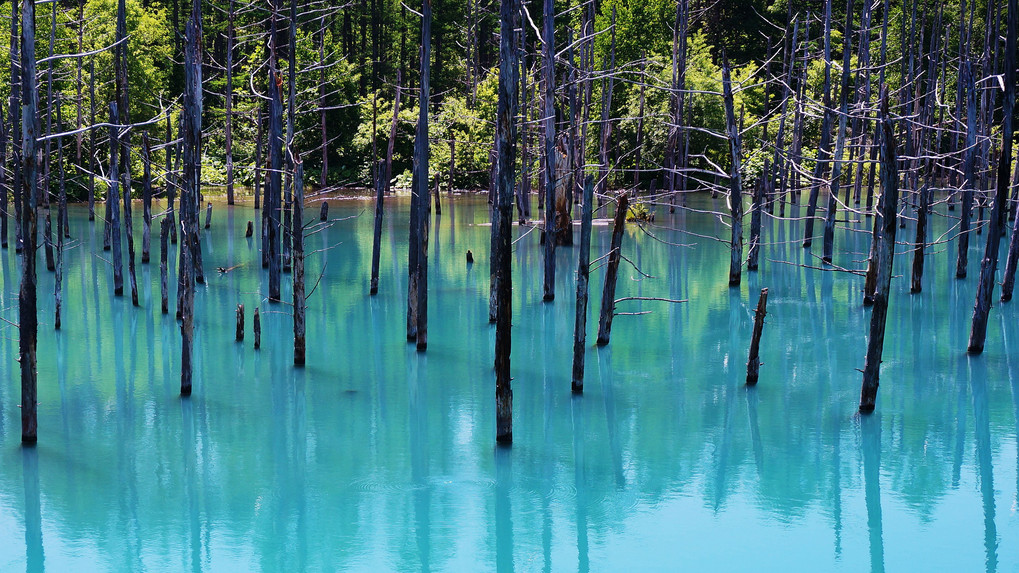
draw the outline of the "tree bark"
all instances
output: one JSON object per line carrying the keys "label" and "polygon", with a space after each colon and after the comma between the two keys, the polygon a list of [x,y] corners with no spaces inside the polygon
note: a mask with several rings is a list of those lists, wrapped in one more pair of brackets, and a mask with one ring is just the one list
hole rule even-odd
{"label": "tree bark", "polygon": [[300,159],[295,158],[294,192],[293,223],[292,235],[293,239],[293,293],[294,315],[294,365],[301,366],[305,365],[306,343],[306,321],[305,268],[303,230],[304,179],[303,164]]}
{"label": "tree bark", "polygon": [[972,354],[981,354],[984,347],[988,317],[995,280],[1001,232],[1004,225],[1011,174],[1012,143],[1016,77],[1015,68],[1015,54],[1017,46],[1017,28],[1019,28],[1019,0],[1008,0],[1007,26],[1004,69],[1004,90],[1002,140],[997,172],[997,187],[990,220],[988,224],[987,242],[981,266],[980,280],[973,315],[971,332],[967,351]]}
{"label": "tree bark", "polygon": [[587,312],[589,293],[590,255],[592,219],[593,215],[593,177],[587,176],[584,186],[582,205],[580,240],[580,247],[578,255],[578,267],[577,290],[572,378],[571,388],[574,393],[582,393],[584,385],[586,338]]}
{"label": "tree bark", "polygon": [[[39,128],[37,87],[35,81],[26,81],[21,86],[24,115],[22,129],[23,196],[24,204],[21,211],[23,250],[22,275],[19,293],[19,360],[21,371],[21,399],[22,444],[31,445],[37,443],[37,342],[38,330],[36,266],[38,160],[37,139]],[[21,14],[22,29],[20,62],[24,77],[36,78],[35,43],[35,0],[23,0]]]}
{"label": "tree bark", "polygon": [[496,439],[498,443],[507,444],[512,442],[512,394],[510,370],[512,305],[511,230],[516,161],[517,131],[515,122],[518,111],[518,97],[519,73],[515,37],[520,11],[520,0],[501,0],[500,68],[497,123],[499,154],[498,194],[496,204],[498,231],[493,256],[497,262],[497,299],[495,355],[496,385]]}
{"label": "tree bark", "polygon": [[881,178],[882,194],[880,200],[880,223],[883,231],[876,235],[875,265],[877,269],[877,285],[871,318],[870,333],[864,370],[859,410],[862,414],[874,411],[879,379],[887,314],[896,232],[896,216],[898,204],[898,164],[894,128],[889,112],[887,86],[882,86],[881,103]]}
{"label": "tree bark", "polygon": [[761,289],[758,305],[756,311],[747,367],[747,372],[746,385],[753,386],[757,384],[759,377],[760,362],[759,349],[760,341],[762,336],[768,296],[768,288]]}
{"label": "tree bark", "polygon": [[741,168],[741,147],[739,131],[735,118],[733,106],[733,99],[728,62],[723,53],[722,77],[723,81],[723,97],[725,109],[727,126],[727,133],[730,146],[731,162],[729,199],[731,219],[731,227],[729,287],[739,286],[741,280],[742,256],[743,245],[742,224],[743,214]]}
{"label": "tree bark", "polygon": [[625,228],[625,220],[629,205],[629,198],[625,191],[619,195],[613,226],[613,231],[606,269],[605,280],[603,290],[598,334],[596,343],[600,346],[608,345],[609,341],[615,306],[615,289],[619,263],[621,259],[621,244]]}
{"label": "tree bark", "polygon": [[554,195],[556,170],[555,165],[555,141],[556,137],[555,120],[554,93],[555,80],[554,73],[554,0],[544,0],[542,37],[543,47],[544,91],[543,95],[544,155],[545,182],[544,187],[545,218],[544,223],[544,267],[543,300],[547,302],[553,301],[555,296],[555,271],[556,225]]}

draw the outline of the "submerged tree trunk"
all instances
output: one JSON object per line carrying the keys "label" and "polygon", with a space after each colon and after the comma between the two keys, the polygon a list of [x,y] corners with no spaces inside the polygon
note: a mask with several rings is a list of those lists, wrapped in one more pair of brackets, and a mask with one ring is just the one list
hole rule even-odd
{"label": "submerged tree trunk", "polygon": [[759,351],[760,340],[762,336],[768,296],[768,289],[764,287],[761,291],[757,308],[755,314],[755,318],[747,367],[747,373],[746,384],[750,386],[756,385],[759,379],[760,360]]}
{"label": "submerged tree trunk", "polygon": [[826,0],[825,5],[824,30],[824,61],[825,65],[823,91],[823,101],[824,113],[821,126],[821,133],[816,162],[811,183],[806,216],[803,247],[808,249],[812,244],[814,220],[821,184],[825,171],[827,162],[830,161],[831,127],[833,112],[831,105],[831,51],[830,47],[831,31],[831,4],[833,0]]}
{"label": "submerged tree trunk", "polygon": [[411,284],[413,291],[408,295],[414,299],[415,338],[418,351],[424,351],[427,347],[427,289],[428,279],[427,257],[430,179],[429,174],[429,124],[431,51],[432,11],[431,0],[424,0],[422,14],[419,116],[415,140],[414,159],[414,169],[415,173],[413,194],[416,200],[412,208],[414,212],[412,222],[416,241],[414,247],[417,251],[411,270],[413,277]]}
{"label": "submerged tree trunk", "polygon": [[160,282],[161,304],[161,314],[168,314],[168,241],[171,224],[170,218],[164,216],[161,220],[160,225]]}
{"label": "submerged tree trunk", "polygon": [[283,80],[277,70],[276,62],[278,46],[276,45],[278,9],[274,2],[271,21],[270,58],[268,88],[270,94],[268,144],[270,164],[264,209],[268,213],[267,220],[268,226],[266,234],[269,276],[268,295],[269,302],[279,302],[281,297],[280,287],[281,283],[281,249],[280,229],[283,157],[284,147],[282,90]]}
{"label": "submerged tree trunk", "polygon": [[981,272],[972,321],[971,333],[968,345],[968,352],[974,354],[982,353],[984,347],[988,317],[995,280],[1001,234],[1005,218],[1011,174],[1011,169],[1013,126],[1013,113],[1015,102],[1015,55],[1017,44],[1017,28],[1019,28],[1019,0],[1008,0],[1007,30],[1006,39],[1004,71],[1004,90],[1002,140],[997,172],[997,187],[990,220],[988,224],[987,242],[984,257],[981,263]]}
{"label": "submerged tree trunk", "polygon": [[305,338],[306,330],[305,320],[306,308],[305,281],[305,269],[303,231],[304,178],[303,165],[299,158],[295,158],[294,192],[293,223],[292,235],[293,239],[293,293],[294,315],[294,365],[301,366],[305,365],[306,342]]}
{"label": "submerged tree trunk", "polygon": [[[26,81],[21,87],[24,112],[22,131],[22,157],[24,178],[22,194],[24,202],[21,213],[24,251],[19,298],[19,361],[21,369],[21,404],[22,444],[30,445],[37,443],[37,343],[38,329],[36,267],[38,165],[37,137],[39,128],[37,87],[35,81]],[[21,58],[21,68],[24,77],[34,78],[36,73],[35,48],[35,0],[26,0],[22,3],[21,18],[22,23]]]}
{"label": "submerged tree trunk", "polygon": [[496,442],[507,444],[512,442],[512,394],[510,368],[512,303],[511,229],[516,163],[517,130],[515,121],[518,110],[519,69],[514,35],[518,25],[520,10],[520,0],[501,0],[500,68],[497,123],[498,137],[498,192],[495,206],[498,229],[493,256],[496,260],[497,282],[497,298],[495,356],[496,384]]}
{"label": "submerged tree trunk", "polygon": [[[374,222],[372,256],[370,286],[369,294],[373,295],[377,294],[379,281],[381,241],[383,223],[384,207],[384,192],[389,183],[381,178],[377,178],[375,183],[376,189],[376,198]],[[377,162],[377,168],[381,168],[381,162]],[[322,204],[324,210],[326,204]]]}
{"label": "submerged tree trunk", "polygon": [[577,292],[576,306],[572,377],[571,389],[575,393],[582,393],[584,384],[587,315],[589,288],[591,233],[593,213],[593,178],[589,175],[584,184],[582,207],[580,239],[580,247],[578,255]]}
{"label": "submerged tree trunk", "polygon": [[887,86],[882,86],[881,103],[881,176],[882,194],[880,200],[881,224],[882,230],[876,237],[877,244],[875,262],[877,270],[877,285],[871,319],[870,333],[864,370],[859,410],[862,414],[874,411],[879,379],[887,314],[896,230],[896,215],[898,203],[898,164],[894,128],[889,113]]}
{"label": "submerged tree trunk", "polygon": [[201,88],[201,25],[200,2],[195,0],[185,34],[185,88],[183,100],[183,176],[181,222],[182,227],[179,266],[181,295],[181,324],[182,346],[181,377],[181,396],[189,396],[192,391],[192,358],[194,323],[194,303],[197,261],[193,258],[198,247],[198,195],[200,183],[200,154],[202,93]]}
{"label": "submerged tree trunk", "polygon": [[615,291],[618,268],[621,257],[621,244],[625,226],[625,220],[629,205],[629,197],[624,191],[618,197],[618,202],[613,224],[613,231],[606,269],[605,280],[602,297],[598,336],[596,341],[599,346],[603,346],[609,344],[612,323],[615,312]]}
{"label": "submerged tree trunk", "polygon": [[109,106],[110,116],[110,164],[109,183],[107,201],[113,264],[114,280],[114,296],[123,296],[123,272],[120,225],[119,190],[120,182],[118,157],[120,145],[119,140],[119,129],[118,125],[120,120],[119,111],[116,102],[111,102]]}

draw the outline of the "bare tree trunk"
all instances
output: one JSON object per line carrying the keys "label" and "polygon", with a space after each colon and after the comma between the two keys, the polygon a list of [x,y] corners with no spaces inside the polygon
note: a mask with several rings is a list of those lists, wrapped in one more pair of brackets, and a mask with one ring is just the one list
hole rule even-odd
{"label": "bare tree trunk", "polygon": [[[369,294],[373,295],[377,294],[378,290],[380,263],[380,256],[384,209],[384,192],[389,183],[380,177],[375,183],[376,189],[376,198],[373,237],[372,264],[371,269],[370,289]],[[377,169],[382,167],[379,163]]]}
{"label": "bare tree trunk", "polygon": [[397,74],[397,82],[393,108],[393,114],[390,133],[385,160],[384,193],[389,196],[392,176],[392,158],[395,151],[395,144],[399,119],[402,74],[398,69]]}
{"label": "bare tree trunk", "polygon": [[429,142],[428,138],[429,130],[430,84],[431,52],[432,14],[431,0],[423,0],[421,43],[421,60],[419,116],[415,141],[414,166],[416,177],[414,192],[417,196],[416,213],[416,228],[419,239],[416,246],[418,250],[415,285],[416,291],[416,346],[418,351],[424,351],[427,347],[427,295],[428,275],[427,252],[429,225]]}
{"label": "bare tree trunk", "polygon": [[109,215],[109,220],[114,276],[114,296],[122,296],[124,291],[120,224],[119,191],[120,180],[119,171],[119,130],[118,125],[120,121],[119,111],[116,102],[111,102],[109,107],[110,115],[110,164],[109,183],[107,201],[107,211]]}
{"label": "bare tree trunk", "polygon": [[880,124],[882,129],[881,140],[881,175],[882,193],[880,201],[880,219],[874,223],[881,225],[883,231],[875,234],[878,247],[876,248],[877,286],[872,314],[859,408],[860,413],[868,413],[874,410],[878,387],[887,313],[896,231],[896,217],[898,202],[898,160],[896,148],[894,127],[889,114],[887,86],[882,86]]}
{"label": "bare tree trunk", "polygon": [[982,353],[986,335],[987,322],[995,280],[995,272],[997,267],[1000,238],[1006,212],[1011,171],[1012,146],[1016,75],[1015,70],[1015,56],[1017,44],[1017,28],[1019,28],[1019,0],[1008,0],[1007,30],[1006,39],[1004,71],[1004,93],[1002,138],[1001,151],[998,162],[996,194],[988,227],[985,255],[981,264],[981,272],[972,321],[971,333],[968,346],[968,352],[974,354]]}
{"label": "bare tree trunk", "polygon": [[15,244],[16,252],[23,252],[23,235],[22,224],[24,217],[22,213],[27,202],[24,197],[24,183],[22,175],[23,164],[22,117],[22,104],[21,95],[23,91],[21,80],[21,62],[18,25],[20,16],[18,8],[19,4],[11,1],[10,69],[11,79],[10,104],[10,113],[12,148],[12,154],[11,161],[13,166],[11,186],[15,212]]}
{"label": "bare tree trunk", "polygon": [[168,314],[168,240],[170,231],[171,223],[169,218],[164,216],[161,220],[160,225],[160,281],[161,303],[161,314]]}
{"label": "bare tree trunk", "polygon": [[[21,212],[24,252],[19,298],[19,360],[21,371],[21,398],[22,444],[30,445],[37,443],[37,344],[38,330],[36,264],[38,161],[37,138],[39,128],[37,87],[35,81],[25,81],[21,86],[25,122],[22,128],[23,194],[24,204]],[[22,31],[21,40],[21,68],[24,77],[36,78],[35,43],[35,0],[23,0],[21,12]]]}
{"label": "bare tree trunk", "polygon": [[320,187],[325,188],[328,184],[328,140],[326,116],[326,85],[325,46],[326,16],[322,15],[320,26],[319,51],[319,64],[320,68],[319,87],[320,129],[322,150],[320,178]]}
{"label": "bare tree trunk", "polygon": [[224,108],[225,106],[225,150],[227,203],[232,206],[235,202],[234,191],[234,174],[232,125],[233,117],[233,61],[234,39],[234,0],[228,0],[228,10],[226,60],[226,83]]}
{"label": "bare tree trunk", "polygon": [[809,248],[812,244],[814,220],[821,183],[824,177],[826,165],[831,160],[831,127],[833,112],[831,105],[831,51],[830,47],[831,31],[831,4],[833,0],[825,0],[824,32],[824,57],[825,67],[823,91],[823,100],[824,114],[822,119],[820,140],[815,168],[813,174],[808,202],[805,225],[803,248]]}
{"label": "bare tree trunk", "polygon": [[511,228],[515,175],[517,133],[515,120],[518,110],[519,69],[514,35],[518,25],[520,10],[520,0],[501,0],[500,68],[497,125],[499,154],[498,194],[495,209],[498,213],[495,224],[499,225],[493,255],[497,262],[497,292],[496,341],[495,345],[497,442],[507,444],[512,442],[512,394],[510,369],[512,301]]}
{"label": "bare tree trunk", "polygon": [[304,179],[303,164],[300,159],[295,157],[296,167],[294,179],[294,215],[292,236],[293,240],[293,292],[294,314],[294,364],[302,367],[305,363],[306,343],[305,336],[306,332],[305,317],[306,312],[305,273],[303,230]]}
{"label": "bare tree trunk", "polygon": [[185,33],[185,88],[183,102],[183,176],[181,222],[182,227],[179,266],[181,277],[181,327],[182,341],[181,396],[189,396],[192,391],[192,358],[194,323],[194,302],[197,261],[192,260],[198,247],[198,193],[200,185],[200,155],[202,95],[201,86],[201,46],[202,38],[200,2],[195,0]]}
{"label": "bare tree trunk", "polygon": [[768,288],[761,289],[758,305],[756,311],[747,367],[747,372],[746,385],[751,386],[756,385],[759,379],[760,360],[759,351],[760,340],[762,336],[768,296]]}
{"label": "bare tree trunk", "polygon": [[[64,241],[69,235],[67,227],[67,202],[63,156],[63,137],[57,139],[57,159],[59,183],[57,236],[55,280],[55,329],[59,330],[61,325],[63,268],[63,257]],[[63,130],[61,106],[58,97],[57,114],[57,128],[58,132]]]}
{"label": "bare tree trunk", "polygon": [[8,211],[9,207],[7,187],[8,186],[7,175],[7,155],[8,127],[4,119],[2,106],[0,106],[0,248],[4,249],[8,249],[8,236],[9,232],[8,221]]}
{"label": "bare tree trunk", "polygon": [[280,302],[281,265],[280,240],[281,216],[281,203],[284,138],[283,129],[282,78],[277,70],[278,47],[276,43],[277,38],[278,0],[274,0],[271,19],[270,57],[268,87],[270,94],[270,102],[268,143],[270,163],[265,209],[268,213],[268,227],[267,231],[269,280],[269,302]]}
{"label": "bare tree trunk", "polygon": [[571,389],[573,393],[583,393],[585,363],[587,314],[589,291],[590,257],[592,218],[593,214],[593,178],[589,176],[585,180],[582,204],[580,246],[578,258],[577,299],[576,305],[573,361]]}
{"label": "bare tree trunk", "polygon": [[621,244],[625,226],[625,220],[629,205],[629,198],[625,191],[618,196],[615,216],[613,223],[613,231],[606,269],[601,305],[598,336],[596,342],[600,347],[609,344],[611,329],[615,307],[615,289],[619,263],[621,259]]}
{"label": "bare tree trunk", "polygon": [[544,186],[544,267],[543,300],[547,302],[553,301],[555,296],[555,271],[556,225],[554,200],[555,190],[555,141],[556,137],[554,95],[555,78],[554,73],[554,25],[555,11],[554,0],[544,0],[542,41],[543,45],[543,84],[544,166],[545,181]]}
{"label": "bare tree trunk", "polygon": [[151,155],[151,150],[148,132],[143,132],[142,150],[143,172],[143,188],[142,192],[143,206],[143,223],[142,256],[141,262],[145,264],[149,263],[151,243],[152,203]]}
{"label": "bare tree trunk", "polygon": [[837,200],[843,163],[842,159],[845,146],[848,115],[848,101],[850,81],[851,61],[851,44],[853,21],[853,0],[847,0],[846,11],[846,24],[844,32],[843,61],[840,88],[840,98],[839,121],[835,152],[829,188],[828,206],[826,212],[823,239],[823,250],[822,261],[831,265],[833,258],[833,252],[835,217],[837,212]]}
{"label": "bare tree trunk", "polygon": [[742,255],[743,246],[742,223],[743,214],[741,168],[741,147],[739,131],[735,118],[733,106],[733,99],[728,62],[723,53],[722,79],[723,83],[723,97],[726,116],[728,140],[730,145],[731,161],[729,202],[731,215],[731,251],[729,277],[729,287],[738,286],[741,281]]}

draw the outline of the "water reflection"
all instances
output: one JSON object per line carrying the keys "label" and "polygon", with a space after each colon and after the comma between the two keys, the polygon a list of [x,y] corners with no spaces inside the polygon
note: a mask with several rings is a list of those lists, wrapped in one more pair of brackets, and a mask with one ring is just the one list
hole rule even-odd
{"label": "water reflection", "polygon": [[881,573],[885,571],[885,555],[884,544],[880,477],[881,469],[881,414],[872,414],[858,417],[861,431],[861,446],[863,461],[865,499],[870,551],[870,568],[873,573]]}
{"label": "water reflection", "polygon": [[24,496],[24,513],[26,562],[26,571],[32,573],[45,571],[45,559],[43,543],[39,474],[39,450],[35,447],[26,447],[21,449]]}
{"label": "water reflection", "polygon": [[[17,427],[16,256],[0,256],[3,303],[0,312],[0,402],[0,531],[36,531],[36,536],[0,536],[0,569],[21,570],[42,562],[41,541],[45,535],[47,568],[130,570],[330,569],[379,570],[655,570],[676,562],[694,570],[740,570],[750,561],[767,570],[792,559],[805,570],[927,569],[1010,570],[1019,564],[1019,524],[1000,506],[1016,499],[1019,463],[1014,447],[1019,415],[1019,381],[1010,351],[1019,328],[1015,305],[996,305],[986,355],[973,365],[963,352],[976,281],[955,281],[949,264],[933,264],[923,295],[907,295],[908,256],[896,267],[878,415],[853,419],[870,313],[859,305],[860,277],[776,263],[780,260],[815,264],[799,245],[802,222],[767,220],[769,240],[793,242],[764,245],[761,271],[747,275],[742,289],[728,289],[726,245],[708,240],[691,249],[668,246],[628,228],[623,250],[656,280],[621,272],[618,295],[690,299],[680,306],[634,301],[632,309],[651,313],[618,318],[609,347],[589,349],[589,391],[576,398],[569,391],[574,251],[562,249],[557,290],[566,294],[553,304],[541,304],[541,250],[534,233],[514,245],[513,355],[515,444],[509,449],[493,448],[492,328],[487,322],[489,229],[486,202],[463,199],[434,225],[431,346],[421,355],[404,340],[407,202],[395,197],[387,205],[380,293],[367,297],[371,217],[339,221],[312,240],[317,249],[341,245],[309,256],[309,277],[325,276],[309,302],[307,369],[292,368],[292,325],[288,305],[262,305],[258,243],[239,240],[249,212],[225,207],[205,236],[215,242],[205,266],[243,266],[224,275],[212,272],[198,299],[196,393],[180,401],[178,324],[158,311],[158,273],[151,264],[140,268],[141,310],[111,295],[108,264],[87,243],[102,239],[81,213],[72,213],[72,232],[86,243],[68,252],[65,330],[40,329],[40,446],[32,466],[7,430]],[[760,386],[743,388],[753,308],[762,285],[770,290]],[[715,219],[692,213],[663,220],[705,235],[727,230]],[[250,316],[256,306],[263,311],[263,349],[251,348]],[[249,338],[233,341],[236,303],[246,304]],[[595,226],[593,257],[608,251],[609,226]],[[334,219],[361,212],[359,202],[333,203]],[[697,238],[661,228],[648,229],[671,242],[688,243]],[[591,310],[599,309],[603,269],[593,272]],[[731,531],[750,523],[758,527],[734,547]],[[844,257],[867,251],[846,235]],[[40,292],[52,293],[52,274],[40,273]],[[41,316],[51,317],[52,296],[40,296]],[[479,261],[472,269],[463,262],[468,247]]]}

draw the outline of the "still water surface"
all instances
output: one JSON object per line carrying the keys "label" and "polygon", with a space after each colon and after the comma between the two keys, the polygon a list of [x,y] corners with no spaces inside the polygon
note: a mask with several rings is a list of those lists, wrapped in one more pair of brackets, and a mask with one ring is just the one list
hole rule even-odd
{"label": "still water surface", "polygon": [[[290,306],[264,302],[267,283],[255,242],[242,237],[251,208],[217,206],[204,242],[207,278],[197,297],[195,392],[189,400],[179,398],[179,329],[174,319],[159,313],[159,265],[138,265],[141,309],[114,295],[101,230],[72,209],[73,248],[67,251],[63,331],[52,327],[52,273],[40,270],[39,446],[21,448],[16,329],[18,266],[13,248],[0,254],[0,570],[219,571],[251,570],[456,571],[688,570],[695,571],[1016,571],[1019,566],[1017,416],[1019,409],[1018,303],[993,306],[985,354],[971,358],[965,352],[983,236],[973,241],[970,279],[954,280],[954,241],[930,248],[923,294],[909,295],[907,256],[897,258],[877,413],[855,416],[870,313],[862,307],[862,277],[801,267],[820,263],[800,247],[801,222],[766,220],[761,271],[745,274],[741,289],[728,289],[726,245],[727,227],[710,214],[658,212],[654,238],[630,225],[623,250],[651,279],[623,264],[617,295],[687,299],[688,303],[624,302],[618,310],[650,314],[616,317],[610,346],[588,348],[586,394],[570,395],[576,249],[560,249],[555,303],[541,303],[541,252],[536,232],[517,242],[514,257],[514,441],[510,450],[494,446],[494,329],[487,321],[489,228],[485,200],[461,197],[433,219],[430,249],[430,337],[425,355],[404,341],[408,205],[403,198],[387,202],[380,294],[368,297],[372,202],[353,199],[331,203],[332,227],[309,229],[308,281],[321,280],[309,301],[307,368],[293,369]],[[770,288],[760,385],[752,390],[742,385],[754,310],[761,287]],[[836,266],[860,268],[868,247],[867,221],[846,223],[837,236]],[[247,338],[234,343],[234,310],[239,302],[247,308]],[[262,308],[262,349],[252,349],[251,309]],[[609,227],[597,225],[592,259],[608,250]],[[603,268],[592,273],[592,309],[599,309]],[[940,217],[932,235],[940,237],[950,224]],[[725,208],[702,196],[697,207]],[[471,268],[463,260],[469,248],[478,262]],[[225,275],[213,269],[241,265]]]}

